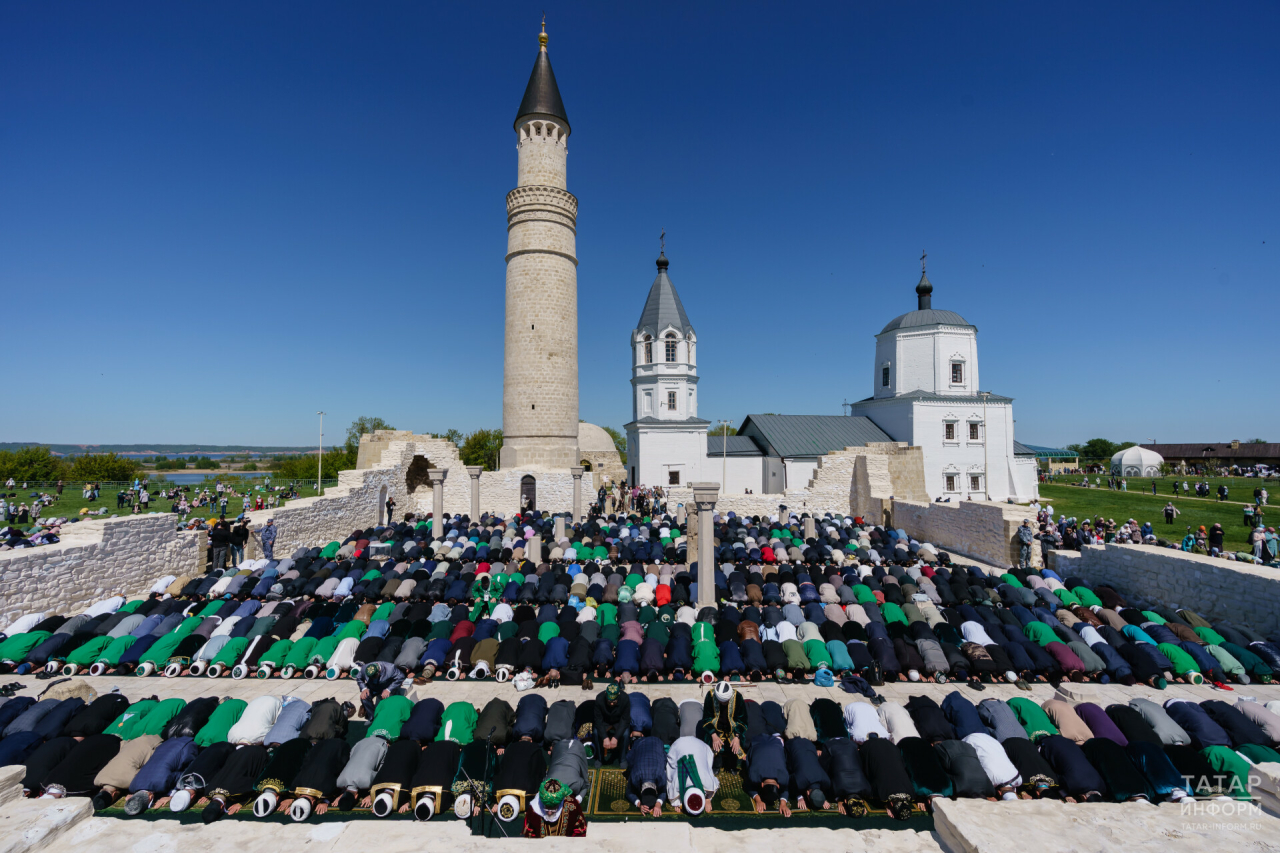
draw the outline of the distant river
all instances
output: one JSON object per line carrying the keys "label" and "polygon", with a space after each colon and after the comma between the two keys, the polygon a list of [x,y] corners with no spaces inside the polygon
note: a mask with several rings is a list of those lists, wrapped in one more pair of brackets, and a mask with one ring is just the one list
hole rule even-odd
{"label": "distant river", "polygon": [[268,476],[268,472],[230,472],[214,474],[201,473],[156,472],[156,474],[163,474],[169,482],[180,485],[192,485],[203,482],[208,477],[216,477],[226,481],[232,479],[258,479]]}

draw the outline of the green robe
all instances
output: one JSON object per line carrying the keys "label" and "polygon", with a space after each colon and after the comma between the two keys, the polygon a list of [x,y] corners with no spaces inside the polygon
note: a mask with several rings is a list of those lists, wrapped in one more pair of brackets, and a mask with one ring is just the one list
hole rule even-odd
{"label": "green robe", "polygon": [[308,657],[307,664],[317,664],[323,667],[333,655],[339,642],[339,637],[332,635],[318,641]]}
{"label": "green robe", "polygon": [[0,643],[0,661],[21,662],[38,645],[46,640],[51,636],[51,632],[43,631],[32,631],[10,637]]}
{"label": "green robe", "polygon": [[312,651],[319,641],[313,637],[303,637],[293,643],[281,666],[291,666],[297,669],[304,669],[309,663]]}
{"label": "green robe", "polygon": [[881,607],[881,611],[885,621],[886,625],[896,623],[907,625],[908,621],[900,606],[892,602],[885,602]]}
{"label": "green robe", "polygon": [[1224,793],[1228,796],[1242,800],[1250,800],[1248,778],[1250,774],[1250,764],[1239,754],[1225,746],[1210,746],[1201,750],[1201,754],[1206,758],[1215,771],[1228,777],[1224,782]]}
{"label": "green robe", "polygon": [[1079,598],[1070,591],[1065,589],[1054,590],[1054,594],[1057,596],[1064,606],[1068,607],[1079,605],[1082,603]]}
{"label": "green robe", "polygon": [[163,668],[170,660],[176,651],[178,646],[185,637],[185,634],[181,634],[176,631],[162,636],[148,649],[143,653],[140,663],[152,663],[159,669]]}
{"label": "green robe", "polygon": [[720,657],[718,648],[714,641],[704,640],[693,644],[692,652],[693,658],[693,669],[695,673],[710,672],[717,675],[720,671]]}
{"label": "green robe", "polygon": [[829,669],[832,664],[832,659],[828,651],[825,643],[820,639],[812,639],[807,641],[803,644],[809,663],[811,669],[816,669],[820,666],[826,665]]}
{"label": "green robe", "polygon": [[112,667],[118,665],[120,658],[132,645],[138,638],[131,635],[126,635],[115,638],[111,642],[94,663],[99,662],[103,662]]}
{"label": "green robe", "polygon": [[153,708],[159,704],[158,700],[146,699],[133,703],[120,714],[105,730],[103,734],[111,734],[123,739],[126,732],[132,729],[135,722],[138,718],[143,717]]}
{"label": "green robe", "polygon": [[474,738],[474,730],[478,717],[478,713],[473,705],[468,702],[453,702],[446,707],[442,716],[441,725],[435,740],[440,741],[453,741],[463,746],[471,743]]}
{"label": "green robe", "polygon": [[146,715],[140,715],[133,718],[130,725],[125,727],[125,732],[121,735],[124,740],[128,740],[147,735],[160,736],[167,725],[186,706],[186,700],[179,698],[170,698],[161,701],[147,711]]}
{"label": "green robe", "polygon": [[1199,668],[1191,656],[1178,646],[1168,643],[1161,643],[1156,647],[1173,663],[1175,674],[1181,676],[1193,672],[1199,672]]}
{"label": "green robe", "polygon": [[204,726],[200,729],[195,738],[195,744],[199,747],[207,747],[215,743],[226,741],[229,730],[239,720],[248,704],[242,699],[227,699],[218,705]]}
{"label": "green robe", "polygon": [[1090,607],[1096,606],[1101,607],[1102,603],[1095,593],[1087,588],[1081,586],[1076,588],[1073,592],[1083,606]]}
{"label": "green robe", "polygon": [[378,702],[375,708],[374,714],[365,737],[379,736],[390,742],[394,742],[399,738],[403,724],[408,720],[414,704],[412,700],[403,695],[393,695]]}
{"label": "green robe", "polygon": [[214,658],[211,663],[221,664],[225,667],[233,667],[248,648],[250,640],[246,637],[236,637],[227,642]]}
{"label": "green robe", "polygon": [[1237,645],[1229,642],[1225,642],[1216,647],[1226,651],[1242,664],[1251,676],[1257,678],[1264,683],[1269,683],[1272,677],[1273,672],[1269,665],[1249,649]]}
{"label": "green robe", "polygon": [[1042,622],[1037,621],[1026,624],[1023,629],[1025,635],[1034,642],[1043,647],[1053,642],[1060,642],[1059,638],[1050,626]]}
{"label": "green robe", "polygon": [[291,650],[293,645],[291,641],[287,639],[282,639],[275,642],[270,646],[259,661],[260,664],[266,664],[276,667],[281,666]]}
{"label": "green robe", "polygon": [[1200,627],[1193,629],[1197,636],[1208,644],[1215,646],[1221,645],[1226,639],[1212,628]]}
{"label": "green robe", "polygon": [[1015,697],[1007,701],[1029,737],[1034,742],[1045,736],[1059,734],[1059,731],[1042,708],[1031,700],[1024,697]]}
{"label": "green robe", "polygon": [[105,636],[96,637],[80,646],[67,655],[65,661],[83,667],[92,665],[111,644],[112,638]]}

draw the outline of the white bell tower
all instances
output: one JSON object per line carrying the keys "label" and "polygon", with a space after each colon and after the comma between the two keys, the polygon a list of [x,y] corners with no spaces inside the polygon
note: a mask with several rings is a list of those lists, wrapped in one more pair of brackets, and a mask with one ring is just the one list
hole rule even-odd
{"label": "white bell tower", "polygon": [[698,418],[697,337],[667,271],[669,263],[663,250],[656,261],[657,273],[631,341],[633,361],[633,417],[628,426],[628,482],[652,486],[683,485],[698,477],[706,450],[706,430],[708,422]]}

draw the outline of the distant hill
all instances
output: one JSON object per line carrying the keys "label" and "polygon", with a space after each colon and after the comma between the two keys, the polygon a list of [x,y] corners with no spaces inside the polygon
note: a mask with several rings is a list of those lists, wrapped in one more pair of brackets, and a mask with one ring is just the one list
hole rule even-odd
{"label": "distant hill", "polygon": [[205,455],[210,456],[247,453],[267,455],[287,453],[315,453],[316,447],[225,445],[188,444],[66,444],[31,442],[0,442],[0,450],[13,451],[32,446],[47,446],[54,455],[68,455],[97,454],[113,452],[124,456],[183,455]]}

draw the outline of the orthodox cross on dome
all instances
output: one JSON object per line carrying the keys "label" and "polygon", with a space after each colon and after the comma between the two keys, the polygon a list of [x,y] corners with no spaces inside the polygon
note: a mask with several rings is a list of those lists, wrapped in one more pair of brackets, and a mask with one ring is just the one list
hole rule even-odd
{"label": "orthodox cross on dome", "polygon": [[660,252],[665,250],[665,229],[660,230]]}
{"label": "orthodox cross on dome", "polygon": [[922,249],[922,255],[920,259],[922,267],[922,274],[924,274],[926,270],[926,264],[927,252]]}

